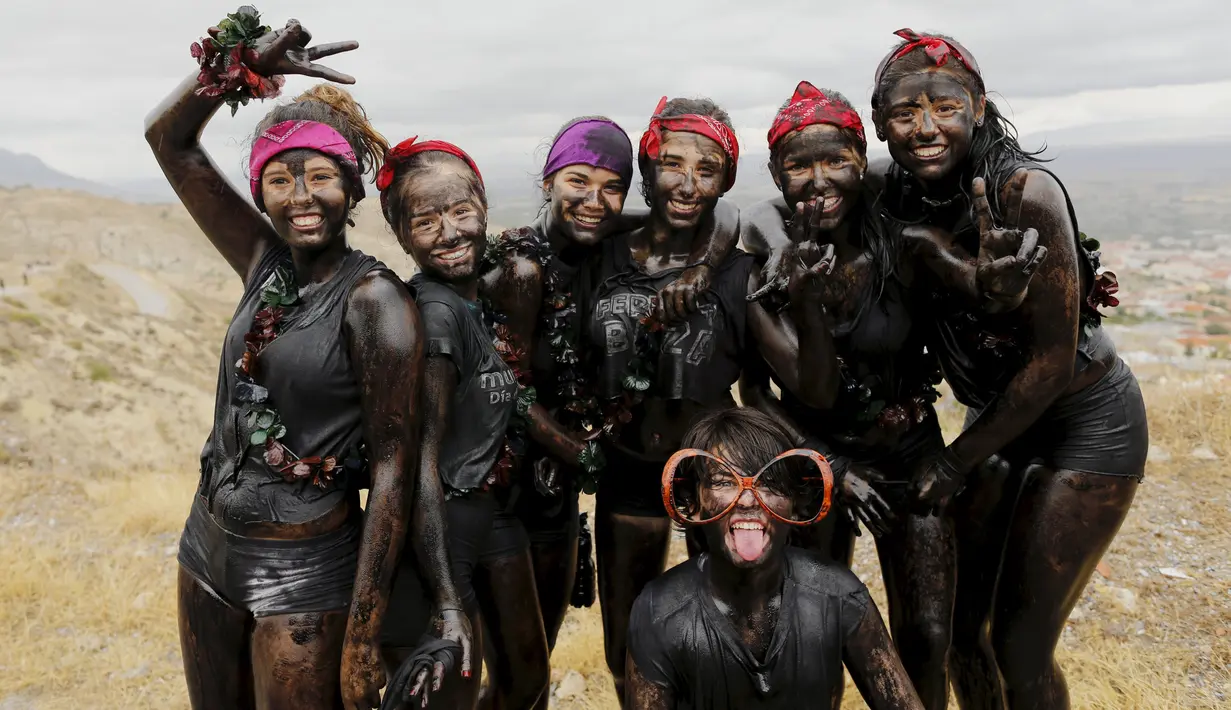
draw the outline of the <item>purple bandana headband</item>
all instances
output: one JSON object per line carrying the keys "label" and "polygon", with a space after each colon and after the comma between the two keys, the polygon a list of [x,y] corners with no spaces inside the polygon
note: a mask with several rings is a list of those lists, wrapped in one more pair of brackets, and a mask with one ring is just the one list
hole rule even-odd
{"label": "purple bandana headband", "polygon": [[543,176],[547,177],[570,165],[582,164],[609,170],[619,175],[627,187],[631,185],[633,170],[633,155],[631,142],[627,134],[614,122],[603,119],[586,119],[577,122],[565,129],[553,143],[543,171]]}
{"label": "purple bandana headband", "polygon": [[279,154],[290,150],[303,148],[315,150],[335,158],[349,175],[355,192],[353,198],[355,203],[364,198],[365,192],[356,156],[353,149],[343,136],[330,126],[317,122],[301,120],[281,122],[262,132],[254,143],[251,153],[249,167],[250,187],[254,200],[258,205],[262,205],[260,183],[263,169],[268,162]]}

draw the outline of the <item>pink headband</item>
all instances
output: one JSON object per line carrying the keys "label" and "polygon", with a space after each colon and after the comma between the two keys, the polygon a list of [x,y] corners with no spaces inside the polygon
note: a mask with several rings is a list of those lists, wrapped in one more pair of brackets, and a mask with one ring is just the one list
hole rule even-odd
{"label": "pink headband", "polygon": [[250,187],[254,200],[258,205],[262,205],[260,183],[263,169],[268,162],[280,153],[301,148],[316,150],[338,160],[351,179],[354,191],[353,200],[357,202],[366,196],[357,159],[353,149],[344,137],[328,125],[312,121],[300,120],[281,122],[262,132],[254,143],[251,153],[249,167]]}

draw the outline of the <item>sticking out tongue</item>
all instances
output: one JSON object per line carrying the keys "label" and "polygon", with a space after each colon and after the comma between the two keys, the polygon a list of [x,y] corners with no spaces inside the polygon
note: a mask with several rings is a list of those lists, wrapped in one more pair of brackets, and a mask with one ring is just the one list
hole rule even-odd
{"label": "sticking out tongue", "polygon": [[751,562],[756,561],[761,555],[767,543],[767,539],[764,530],[732,529],[735,551],[744,561]]}

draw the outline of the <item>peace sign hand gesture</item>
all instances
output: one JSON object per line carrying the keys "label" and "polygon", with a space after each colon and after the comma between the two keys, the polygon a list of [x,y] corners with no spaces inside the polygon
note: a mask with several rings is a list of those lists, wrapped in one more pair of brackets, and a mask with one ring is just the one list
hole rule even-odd
{"label": "peace sign hand gesture", "polygon": [[[355,78],[313,62],[316,60],[356,49],[360,45],[355,41],[346,41],[306,47],[311,40],[311,33],[303,27],[298,20],[290,19],[284,28],[271,31],[257,39],[251,48],[257,58],[246,63],[250,70],[264,77],[288,74],[295,74],[319,78],[343,84],[355,84]],[[221,31],[218,27],[210,27],[209,34],[216,39]]]}
{"label": "peace sign hand gesture", "polygon": [[[814,278],[823,271],[827,274],[833,270],[833,246],[819,247],[816,241],[823,212],[812,202],[798,202],[796,206],[795,215],[789,220],[787,232],[790,243],[773,251],[762,269],[763,286],[747,297],[750,302],[766,299],[772,310],[780,310],[789,304],[782,302],[781,294],[785,291],[792,300],[800,293],[800,289],[815,283]],[[806,261],[800,260],[805,256],[810,257]]]}
{"label": "peace sign hand gesture", "polygon": [[979,249],[976,264],[976,282],[982,295],[1004,309],[1011,309],[1020,306],[1035,271],[1047,255],[1047,248],[1038,244],[1039,235],[1035,229],[1029,228],[1023,231],[1018,228],[1025,185],[1028,178],[1028,170],[1018,169],[1009,180],[1005,214],[1005,225],[1002,229],[995,226],[987,194],[986,183],[983,178],[975,178],[972,184],[975,217],[979,232]]}
{"label": "peace sign hand gesture", "polygon": [[808,307],[807,301],[812,300],[811,308],[819,307],[819,292],[822,288],[823,277],[832,274],[836,261],[834,244],[819,244],[810,241],[796,245],[796,254],[790,265],[791,274],[786,288],[789,302],[793,306]]}

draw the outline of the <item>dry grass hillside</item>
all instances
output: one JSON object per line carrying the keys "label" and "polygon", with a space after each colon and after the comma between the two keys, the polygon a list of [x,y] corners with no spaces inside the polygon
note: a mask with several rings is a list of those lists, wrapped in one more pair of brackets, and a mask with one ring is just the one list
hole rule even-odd
{"label": "dry grass hillside", "polygon": [[[75,708],[186,708],[174,614],[175,546],[196,479],[196,458],[210,421],[218,344],[239,292],[239,283],[179,207],[134,206],[69,192],[0,191],[0,428],[0,651],[0,710]],[[1078,708],[1224,708],[1231,688],[1231,502],[1221,460],[1231,455],[1231,398],[1222,372],[1139,368],[1151,412],[1153,460],[1132,514],[1073,616],[1062,640],[1062,659]],[[556,656],[553,687],[555,708],[614,708],[602,657],[597,607],[571,615]],[[371,207],[356,231],[355,244],[408,275],[407,262]],[[876,588],[879,575],[870,544],[860,543],[856,570]],[[960,413],[951,406],[944,413],[951,430]],[[844,707],[863,707],[852,690]]]}

